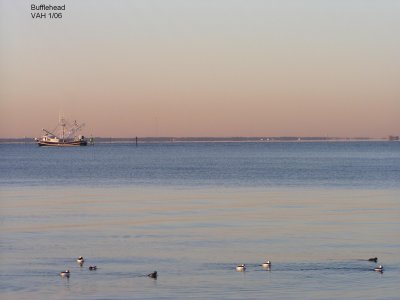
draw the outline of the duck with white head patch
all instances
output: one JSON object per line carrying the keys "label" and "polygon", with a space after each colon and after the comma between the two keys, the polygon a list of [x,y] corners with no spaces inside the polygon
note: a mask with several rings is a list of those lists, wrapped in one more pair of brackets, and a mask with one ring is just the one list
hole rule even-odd
{"label": "duck with white head patch", "polygon": [[245,264],[240,264],[242,265],[237,265],[236,267],[236,271],[241,272],[245,271],[246,269],[246,268]]}
{"label": "duck with white head patch", "polygon": [[271,267],[271,263],[268,259],[267,261],[261,264],[260,266],[264,268],[269,269]]}
{"label": "duck with white head patch", "polygon": [[383,267],[384,266],[380,265],[374,268],[375,273],[376,272],[384,273],[383,272]]}
{"label": "duck with white head patch", "polygon": [[70,274],[70,271],[68,270],[66,270],[61,272],[58,274],[62,277],[64,277],[69,278]]}
{"label": "duck with white head patch", "polygon": [[84,258],[81,256],[79,256],[76,261],[81,267],[83,266],[84,262]]}

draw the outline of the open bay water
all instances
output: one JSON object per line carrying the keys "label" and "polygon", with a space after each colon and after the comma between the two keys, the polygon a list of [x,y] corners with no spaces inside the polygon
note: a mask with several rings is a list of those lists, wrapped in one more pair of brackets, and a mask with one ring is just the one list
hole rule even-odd
{"label": "open bay water", "polygon": [[78,148],[36,148],[29,144],[25,145],[17,144],[0,145],[1,163],[2,172],[0,179],[2,185],[31,186],[57,186],[72,185],[91,186],[132,185],[181,186],[185,187],[210,186],[218,187],[225,186],[281,187],[376,188],[394,188],[399,186],[400,142],[309,142],[295,143],[289,142],[257,143],[235,142],[227,143],[214,143],[156,143],[141,144],[137,147],[133,144],[98,144],[94,146]]}
{"label": "open bay water", "polygon": [[[0,290],[2,299],[283,299],[399,299],[400,292],[400,143],[394,142],[214,143],[168,143],[128,144],[98,144],[94,146],[73,148],[42,148],[29,144],[0,144]],[[383,274],[373,272],[376,263],[365,261],[374,255],[385,268]],[[267,259],[272,261],[271,270],[264,270],[258,265]],[[248,267],[246,272],[235,272],[235,266],[243,262]],[[58,277],[58,272],[70,268],[70,279]],[[156,281],[142,275],[158,270],[159,277]],[[74,261],[81,254],[87,260],[82,268]],[[88,271],[90,264],[99,266],[97,271]]]}

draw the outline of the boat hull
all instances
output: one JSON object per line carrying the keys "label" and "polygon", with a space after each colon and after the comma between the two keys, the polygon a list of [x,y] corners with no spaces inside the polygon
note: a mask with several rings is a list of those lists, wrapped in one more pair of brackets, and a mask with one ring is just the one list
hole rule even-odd
{"label": "boat hull", "polygon": [[87,146],[87,141],[85,140],[80,140],[76,141],[68,141],[60,142],[42,141],[38,141],[38,146],[43,147],[43,146],[48,147],[66,147],[83,146]]}

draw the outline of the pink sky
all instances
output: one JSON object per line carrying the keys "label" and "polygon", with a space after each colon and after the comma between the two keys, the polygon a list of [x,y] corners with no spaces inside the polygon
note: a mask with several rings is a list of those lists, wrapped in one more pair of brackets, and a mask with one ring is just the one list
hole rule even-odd
{"label": "pink sky", "polygon": [[68,119],[86,123],[85,134],[97,136],[129,137],[138,136],[302,136],[381,137],[400,134],[400,33],[400,3],[396,1],[182,1],[53,1],[54,4],[67,4],[61,20],[32,20],[30,8],[31,1],[0,1],[0,137],[40,136],[42,128],[54,129],[60,112]]}

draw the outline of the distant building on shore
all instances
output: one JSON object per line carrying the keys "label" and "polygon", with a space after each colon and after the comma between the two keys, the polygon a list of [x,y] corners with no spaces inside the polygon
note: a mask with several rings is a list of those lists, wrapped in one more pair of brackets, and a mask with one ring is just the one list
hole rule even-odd
{"label": "distant building on shore", "polygon": [[388,137],[389,141],[399,141],[399,136],[393,136],[391,135]]}

